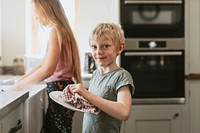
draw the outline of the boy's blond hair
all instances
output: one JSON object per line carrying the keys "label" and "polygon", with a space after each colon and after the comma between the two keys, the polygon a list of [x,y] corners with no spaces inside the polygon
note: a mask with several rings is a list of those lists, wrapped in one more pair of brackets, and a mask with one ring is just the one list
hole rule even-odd
{"label": "boy's blond hair", "polygon": [[112,39],[113,43],[117,45],[117,46],[121,46],[120,45],[125,43],[124,31],[123,30],[120,24],[110,23],[99,23],[93,30],[91,33],[89,40],[89,42],[92,40],[96,40],[102,36],[102,35],[108,37],[110,37]]}

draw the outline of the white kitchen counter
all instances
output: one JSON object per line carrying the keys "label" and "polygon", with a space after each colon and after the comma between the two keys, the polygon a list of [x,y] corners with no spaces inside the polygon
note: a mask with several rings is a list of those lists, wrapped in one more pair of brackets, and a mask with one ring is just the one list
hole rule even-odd
{"label": "white kitchen counter", "polygon": [[9,88],[13,85],[0,85],[0,89],[2,89],[6,92],[0,92],[0,119],[3,118],[6,114],[14,109],[19,105],[22,103],[24,103],[24,111],[23,109],[24,115],[24,131],[30,133],[40,132],[41,129],[43,125],[43,118],[44,112],[46,108],[48,100],[46,96],[46,92],[45,87],[46,89],[46,84],[36,84],[38,85],[34,85],[23,90],[22,91],[14,92],[9,91]]}
{"label": "white kitchen counter", "polygon": [[[0,119],[4,116],[9,112],[15,108],[20,104],[24,102],[29,96],[29,95],[28,91],[21,91],[19,92],[0,92]],[[1,85],[0,87],[1,89]]]}
{"label": "white kitchen counter", "polygon": [[45,84],[41,84],[37,85],[34,85],[23,90],[22,91],[14,92],[9,91],[9,88],[13,85],[0,85],[0,89],[2,89],[6,92],[0,92],[0,119],[3,115],[4,117],[4,114],[8,112],[14,108],[21,103],[28,99],[29,99],[39,92],[43,90],[46,86]]}

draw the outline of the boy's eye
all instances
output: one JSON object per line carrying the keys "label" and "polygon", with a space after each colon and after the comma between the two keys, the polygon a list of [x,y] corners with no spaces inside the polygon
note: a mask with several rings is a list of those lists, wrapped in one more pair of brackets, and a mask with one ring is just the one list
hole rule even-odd
{"label": "boy's eye", "polygon": [[91,47],[93,50],[98,48],[94,45],[91,46]]}
{"label": "boy's eye", "polygon": [[110,46],[107,44],[102,47],[105,49],[106,49]]}

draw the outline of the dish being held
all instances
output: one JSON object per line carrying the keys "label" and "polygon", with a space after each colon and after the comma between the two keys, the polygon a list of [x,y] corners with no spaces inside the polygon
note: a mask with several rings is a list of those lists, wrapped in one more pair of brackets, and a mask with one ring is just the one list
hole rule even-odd
{"label": "dish being held", "polygon": [[68,91],[54,91],[50,93],[50,95],[51,99],[52,99],[59,104],[67,108],[75,111],[91,113],[96,114],[97,114],[101,111],[98,108],[93,105],[87,100],[82,96],[81,96],[77,93],[73,94]]}

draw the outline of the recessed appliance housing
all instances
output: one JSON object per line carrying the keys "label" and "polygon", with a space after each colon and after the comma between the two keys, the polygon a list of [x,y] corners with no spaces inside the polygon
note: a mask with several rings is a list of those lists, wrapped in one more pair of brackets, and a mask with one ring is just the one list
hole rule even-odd
{"label": "recessed appliance housing", "polygon": [[184,37],[184,0],[121,0],[120,7],[120,20],[122,25],[124,29],[126,38],[176,38],[180,38]]}

